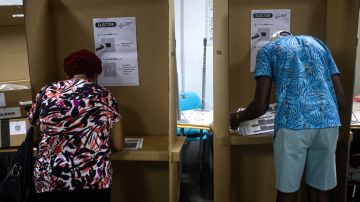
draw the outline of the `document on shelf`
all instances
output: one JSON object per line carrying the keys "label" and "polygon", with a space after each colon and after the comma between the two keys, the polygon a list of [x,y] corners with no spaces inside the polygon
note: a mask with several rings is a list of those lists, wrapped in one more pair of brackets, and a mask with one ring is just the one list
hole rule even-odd
{"label": "document on shelf", "polygon": [[193,110],[187,110],[183,111],[180,113],[181,119],[177,121],[179,122],[177,123],[187,123],[205,125],[211,125],[213,121],[213,111],[211,110],[191,109]]}
{"label": "document on shelf", "polygon": [[269,106],[269,110],[263,115],[255,119],[247,121],[240,123],[237,133],[238,133],[245,136],[249,135],[266,134],[273,134],[274,130],[274,123],[276,111],[276,104],[270,104]]}
{"label": "document on shelf", "polygon": [[360,113],[357,113],[353,111],[352,113],[351,124],[360,124]]}
{"label": "document on shelf", "polygon": [[357,97],[360,97],[360,96],[356,96],[354,99],[353,103],[352,114],[351,124],[354,125],[360,125],[360,99],[359,102]]}
{"label": "document on shelf", "polygon": [[125,138],[125,142],[124,149],[133,150],[137,150],[142,149],[143,143],[144,138]]}

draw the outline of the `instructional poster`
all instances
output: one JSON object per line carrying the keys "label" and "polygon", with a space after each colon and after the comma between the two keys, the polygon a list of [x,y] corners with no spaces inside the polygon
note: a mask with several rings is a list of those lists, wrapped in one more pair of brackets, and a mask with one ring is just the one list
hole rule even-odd
{"label": "instructional poster", "polygon": [[282,30],[290,31],[290,9],[281,9],[277,10],[251,10],[251,51],[250,59],[251,61],[250,66],[250,70],[252,73],[255,69],[256,55],[259,50],[270,41],[271,35],[276,32]]}
{"label": "instructional poster", "polygon": [[95,44],[96,54],[102,61],[103,69],[102,73],[98,77],[98,84],[102,86],[139,86],[138,67],[137,47],[136,30],[136,21],[135,17],[122,17],[120,18],[101,18],[93,19],[94,38]]}

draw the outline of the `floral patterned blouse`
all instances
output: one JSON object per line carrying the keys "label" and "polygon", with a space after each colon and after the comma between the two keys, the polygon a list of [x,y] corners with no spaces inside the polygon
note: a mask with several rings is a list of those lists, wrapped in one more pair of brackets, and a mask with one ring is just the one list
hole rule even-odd
{"label": "floral patterned blouse", "polygon": [[[86,80],[66,80],[53,83],[47,87],[44,95],[41,100],[40,115],[37,125],[40,123],[41,137],[34,169],[35,188],[37,193],[64,190],[93,189],[103,189],[111,187],[112,171],[112,166],[109,158],[111,154],[110,141],[110,130],[115,122],[119,121],[120,118],[118,106],[115,99],[109,91],[93,83]],[[35,102],[30,111],[29,116],[30,122],[34,113]],[[38,103],[41,92],[46,88],[43,87],[36,97]]]}

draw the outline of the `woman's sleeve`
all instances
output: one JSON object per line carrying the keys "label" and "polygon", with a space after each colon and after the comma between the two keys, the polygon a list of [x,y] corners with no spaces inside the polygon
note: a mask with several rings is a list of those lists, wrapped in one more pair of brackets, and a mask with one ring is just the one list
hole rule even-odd
{"label": "woman's sleeve", "polygon": [[111,108],[112,113],[113,111],[111,118],[111,120],[114,124],[114,122],[118,122],[120,119],[121,118],[118,104],[115,98],[112,94],[112,93],[107,94],[109,95],[109,103],[110,101],[109,105]]}
{"label": "woman's sleeve", "polygon": [[[28,115],[29,122],[32,123],[34,114],[35,113],[35,109],[38,103],[38,102],[42,102],[42,98],[40,98],[40,96],[45,89],[46,87],[44,86],[37,94],[35,98],[35,100],[33,100],[33,102],[29,112]],[[36,120],[35,125],[39,125],[39,120],[40,119]]]}

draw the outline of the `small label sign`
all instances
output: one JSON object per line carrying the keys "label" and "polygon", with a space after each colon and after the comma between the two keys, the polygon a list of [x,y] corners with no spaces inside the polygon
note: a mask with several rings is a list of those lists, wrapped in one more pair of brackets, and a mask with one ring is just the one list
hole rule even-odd
{"label": "small label sign", "polygon": [[10,130],[10,135],[22,135],[26,134],[26,121],[13,121],[9,123],[10,127],[9,126]]}
{"label": "small label sign", "polygon": [[21,116],[20,107],[10,107],[8,108],[0,108],[0,119],[4,119],[20,117]]}

